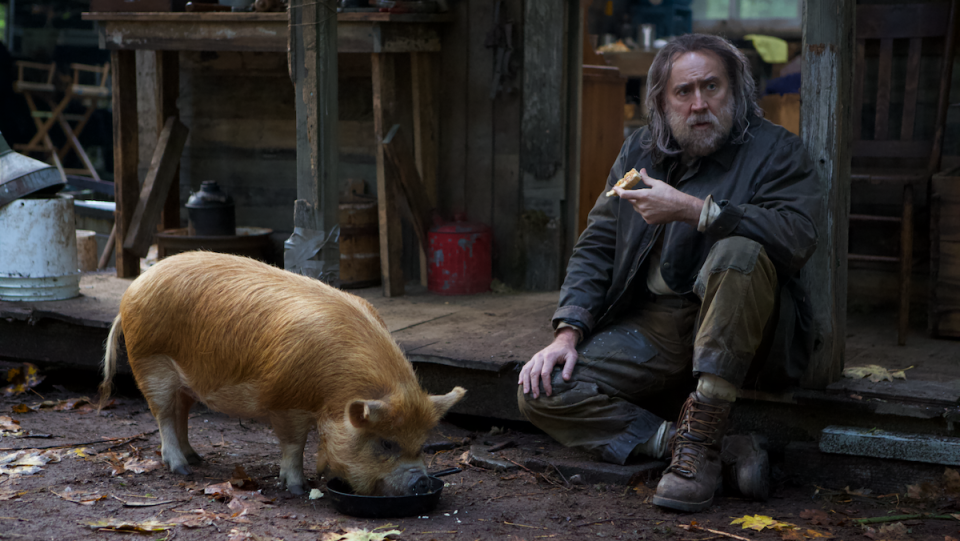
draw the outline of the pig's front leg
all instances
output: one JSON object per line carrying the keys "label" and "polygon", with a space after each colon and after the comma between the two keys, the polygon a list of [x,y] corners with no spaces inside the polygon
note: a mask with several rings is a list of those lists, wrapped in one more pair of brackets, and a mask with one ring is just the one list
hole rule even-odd
{"label": "pig's front leg", "polygon": [[281,449],[280,476],[280,484],[286,487],[293,495],[303,495],[308,488],[303,468],[303,454],[309,432],[315,425],[316,421],[313,415],[306,412],[294,411],[273,412],[270,417],[271,423],[279,441]]}

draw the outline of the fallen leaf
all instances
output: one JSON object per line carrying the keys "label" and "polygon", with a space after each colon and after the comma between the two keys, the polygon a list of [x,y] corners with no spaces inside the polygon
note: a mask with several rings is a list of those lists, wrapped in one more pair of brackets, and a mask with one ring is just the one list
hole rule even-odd
{"label": "fallen leaf", "polygon": [[230,480],[229,481],[230,484],[239,489],[246,490],[257,490],[259,487],[256,482],[251,479],[242,466],[236,465]]}
{"label": "fallen leaf", "polygon": [[876,383],[882,381],[893,381],[894,378],[901,379],[906,379],[904,371],[913,367],[910,367],[892,372],[881,366],[877,365],[864,365],[866,366],[848,367],[843,370],[843,376],[848,378],[859,379],[866,377],[872,382]]}
{"label": "fallen leaf", "polygon": [[242,528],[234,528],[230,530],[228,537],[228,541],[277,541],[277,538],[266,536],[262,536],[251,533]]}
{"label": "fallen leaf", "polygon": [[12,412],[20,414],[27,413],[35,411],[34,409],[30,407],[23,403],[21,403],[16,405],[11,408]]}
{"label": "fallen leaf", "polygon": [[59,493],[51,489],[50,492],[63,499],[81,505],[92,505],[96,502],[107,498],[107,496],[92,492],[75,491],[69,486]]}
{"label": "fallen leaf", "polygon": [[176,517],[170,520],[171,523],[181,525],[188,528],[197,528],[209,526],[220,520],[225,520],[229,518],[227,514],[222,514],[198,508],[187,512],[182,512],[181,516]]}
{"label": "fallen leaf", "polygon": [[800,517],[808,520],[815,525],[825,525],[829,524],[829,514],[822,510],[808,509],[803,511],[799,515]]}
{"label": "fallen leaf", "polygon": [[8,435],[8,433],[17,433],[23,430],[20,425],[20,421],[14,419],[8,416],[0,416],[0,434],[4,435]]}
{"label": "fallen leaf", "polygon": [[7,371],[7,382],[10,384],[4,388],[4,393],[8,396],[13,396],[25,393],[43,381],[44,377],[40,375],[39,370],[36,366],[30,363],[23,363],[22,367],[16,368],[12,368]]}
{"label": "fallen leaf", "polygon": [[80,397],[69,399],[60,400],[51,408],[55,411],[71,411],[85,405],[90,405],[90,399],[87,397]]}
{"label": "fallen leaf", "polygon": [[31,475],[42,471],[42,467],[48,463],[53,462],[59,462],[61,457],[58,451],[54,450],[43,451],[35,449],[28,449],[14,452],[6,455],[0,456],[0,475]]}
{"label": "fallen leaf", "polygon": [[329,533],[321,537],[322,541],[383,541],[387,539],[391,536],[397,536],[402,533],[400,530],[376,531],[392,525],[388,525],[370,531],[362,529],[347,528],[345,533]]}
{"label": "fallen leaf", "polygon": [[888,541],[909,541],[911,538],[907,527],[901,522],[897,522],[890,524],[885,524],[879,527],[877,534],[881,540]]}
{"label": "fallen leaf", "polygon": [[960,472],[951,468],[945,468],[943,479],[943,486],[945,494],[956,495],[960,494]]}
{"label": "fallen leaf", "polygon": [[757,531],[761,531],[765,529],[770,529],[778,531],[789,529],[796,529],[798,526],[784,522],[780,522],[770,517],[761,515],[747,515],[731,522],[731,525],[741,525],[742,529],[752,529]]}
{"label": "fallen leaf", "polygon": [[127,471],[130,471],[137,474],[140,474],[152,471],[160,467],[162,465],[159,461],[147,459],[146,460],[135,458],[130,458],[123,464],[123,468]]}
{"label": "fallen leaf", "polygon": [[168,522],[162,522],[154,520],[139,522],[126,521],[121,519],[110,518],[93,521],[82,522],[93,529],[104,531],[133,532],[146,533],[165,531],[176,525]]}
{"label": "fallen leaf", "polygon": [[925,481],[915,485],[908,485],[906,497],[913,500],[928,501],[938,498],[940,494],[940,488],[934,483],[929,481]]}

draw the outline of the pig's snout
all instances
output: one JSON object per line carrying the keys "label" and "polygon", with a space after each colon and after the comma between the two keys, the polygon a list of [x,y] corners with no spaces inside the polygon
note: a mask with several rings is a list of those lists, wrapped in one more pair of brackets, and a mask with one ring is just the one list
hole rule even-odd
{"label": "pig's snout", "polygon": [[429,492],[432,484],[429,476],[421,470],[415,469],[411,469],[410,472],[411,475],[409,487],[409,492],[413,494],[425,494]]}

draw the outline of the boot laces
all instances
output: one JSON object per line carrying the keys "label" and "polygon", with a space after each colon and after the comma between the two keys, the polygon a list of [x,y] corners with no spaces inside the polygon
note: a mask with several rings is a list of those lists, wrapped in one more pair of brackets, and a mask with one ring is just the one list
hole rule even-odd
{"label": "boot laces", "polygon": [[696,401],[692,399],[685,404],[680,417],[681,423],[671,442],[673,450],[673,459],[666,471],[676,473],[685,477],[691,478],[696,475],[705,453],[708,448],[716,444],[719,428],[723,420],[724,408]]}

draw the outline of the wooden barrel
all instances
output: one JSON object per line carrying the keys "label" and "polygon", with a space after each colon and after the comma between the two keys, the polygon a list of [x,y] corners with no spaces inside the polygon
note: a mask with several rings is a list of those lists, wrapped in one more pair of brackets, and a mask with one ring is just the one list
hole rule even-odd
{"label": "wooden barrel", "polygon": [[356,288],[373,286],[381,282],[380,250],[377,201],[371,198],[354,196],[339,203],[340,240],[340,285],[344,288]]}

